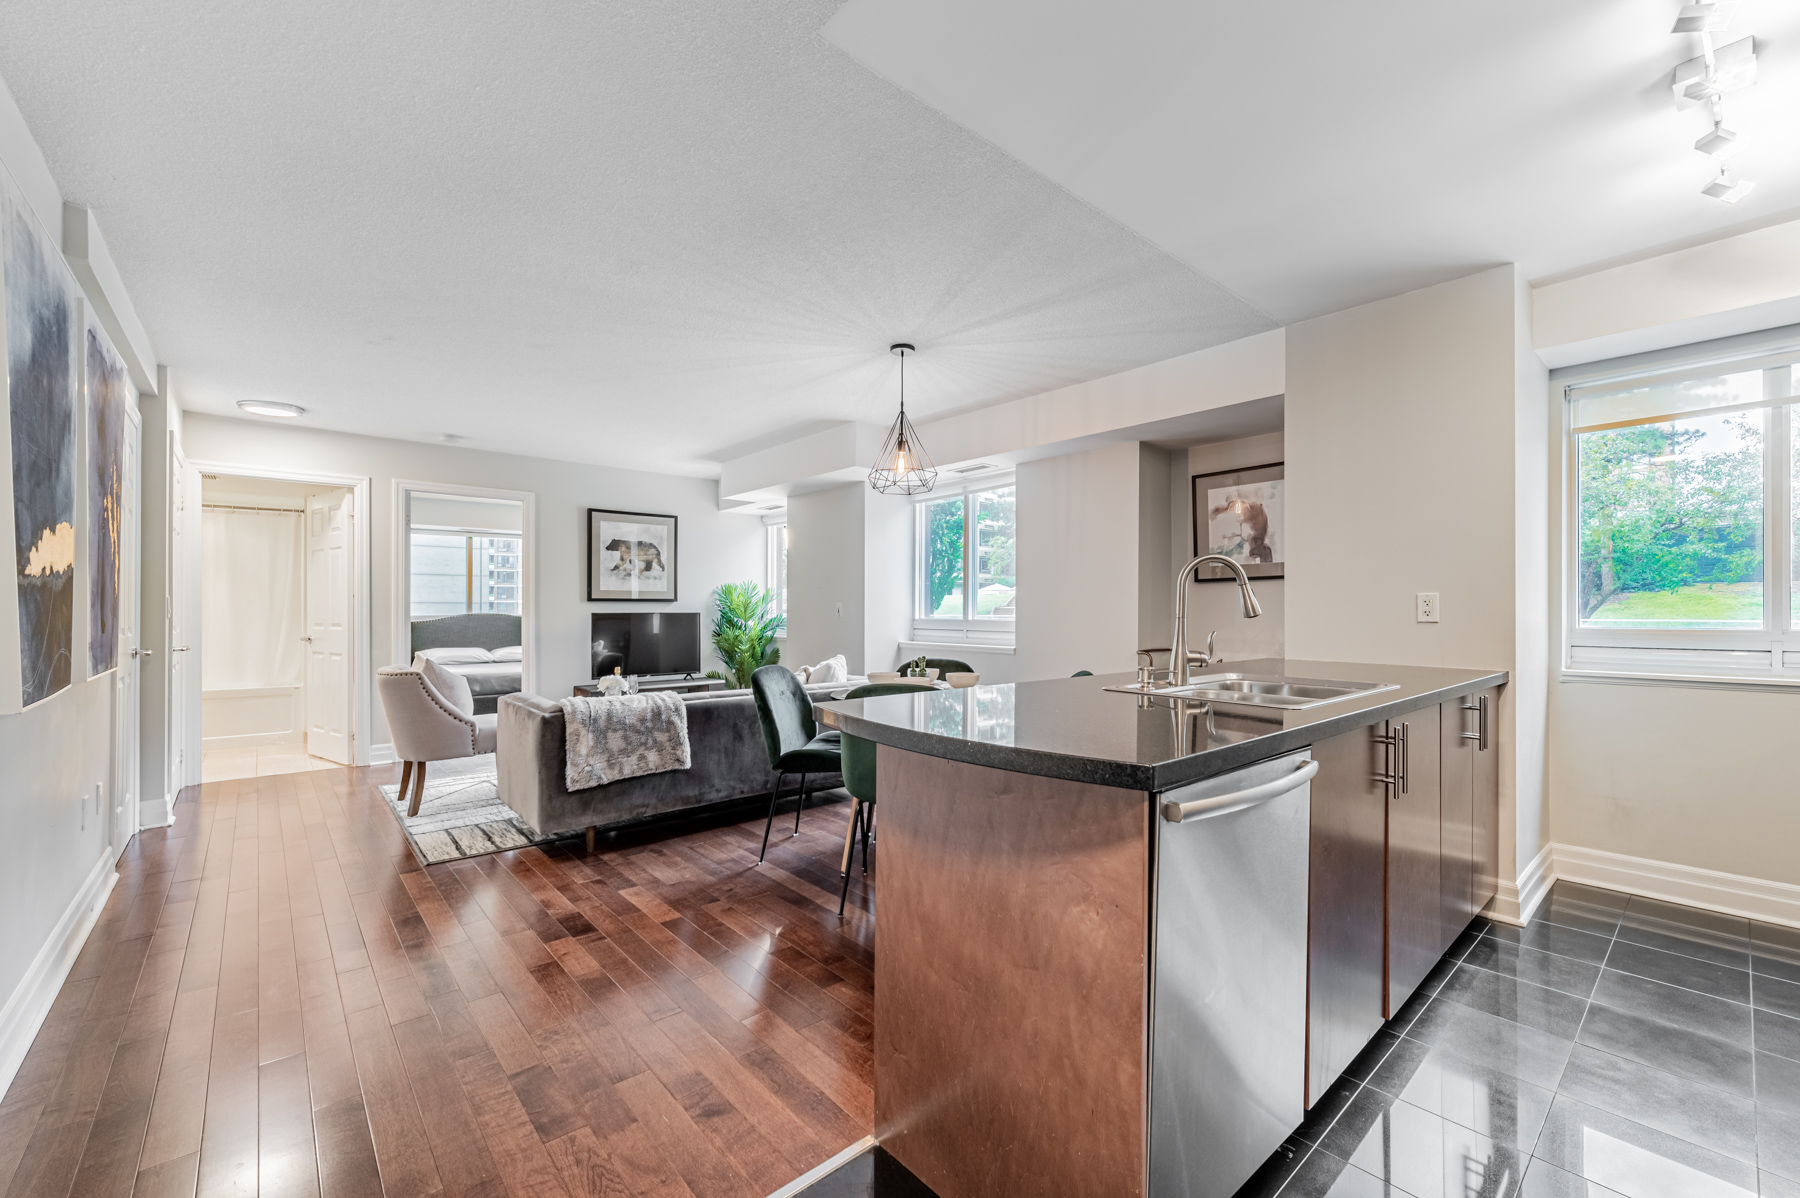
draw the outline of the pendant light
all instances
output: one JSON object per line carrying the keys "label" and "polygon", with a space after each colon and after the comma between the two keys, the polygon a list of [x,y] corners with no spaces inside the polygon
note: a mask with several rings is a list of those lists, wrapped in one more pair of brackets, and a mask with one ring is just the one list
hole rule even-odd
{"label": "pendant light", "polygon": [[934,484],[937,472],[919,441],[916,430],[906,416],[904,406],[904,363],[907,354],[917,352],[913,344],[897,343],[890,346],[890,352],[901,358],[900,377],[900,411],[884,442],[869,475],[869,483],[878,493],[910,495],[930,491]]}

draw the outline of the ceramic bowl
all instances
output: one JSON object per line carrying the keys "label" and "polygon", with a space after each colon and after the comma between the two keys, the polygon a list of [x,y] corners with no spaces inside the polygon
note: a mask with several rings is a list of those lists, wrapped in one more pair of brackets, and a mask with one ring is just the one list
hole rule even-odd
{"label": "ceramic bowl", "polygon": [[946,681],[954,688],[968,688],[977,685],[981,676],[977,673],[951,672],[946,677]]}
{"label": "ceramic bowl", "polygon": [[868,679],[871,684],[883,684],[894,683],[902,681],[902,674],[895,672],[869,672]]}

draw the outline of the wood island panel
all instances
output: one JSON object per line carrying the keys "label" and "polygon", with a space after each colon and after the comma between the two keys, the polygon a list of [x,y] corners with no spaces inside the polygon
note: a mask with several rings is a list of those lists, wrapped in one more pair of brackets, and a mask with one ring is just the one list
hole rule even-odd
{"label": "wood island panel", "polygon": [[882,746],[878,749],[879,943],[875,966],[875,1123],[879,1142],[941,1197],[1140,1195],[1145,1191],[1150,804],[1144,793],[978,767]]}

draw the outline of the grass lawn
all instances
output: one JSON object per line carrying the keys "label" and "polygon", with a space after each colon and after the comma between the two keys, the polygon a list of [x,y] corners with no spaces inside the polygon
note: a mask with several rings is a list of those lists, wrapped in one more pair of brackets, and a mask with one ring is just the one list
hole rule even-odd
{"label": "grass lawn", "polygon": [[1731,584],[1700,584],[1666,592],[1633,592],[1616,595],[1585,621],[1589,625],[1611,625],[1633,627],[1679,625],[1687,622],[1709,628],[1728,624],[1762,627],[1763,585],[1760,581]]}

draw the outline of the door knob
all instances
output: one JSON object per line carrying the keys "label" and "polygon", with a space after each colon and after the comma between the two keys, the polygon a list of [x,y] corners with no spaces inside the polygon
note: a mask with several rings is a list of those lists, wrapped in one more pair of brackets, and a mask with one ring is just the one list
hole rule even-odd
{"label": "door knob", "polygon": [[141,656],[148,657],[153,655],[153,650],[145,649],[133,649],[131,652],[131,657],[136,658]]}

